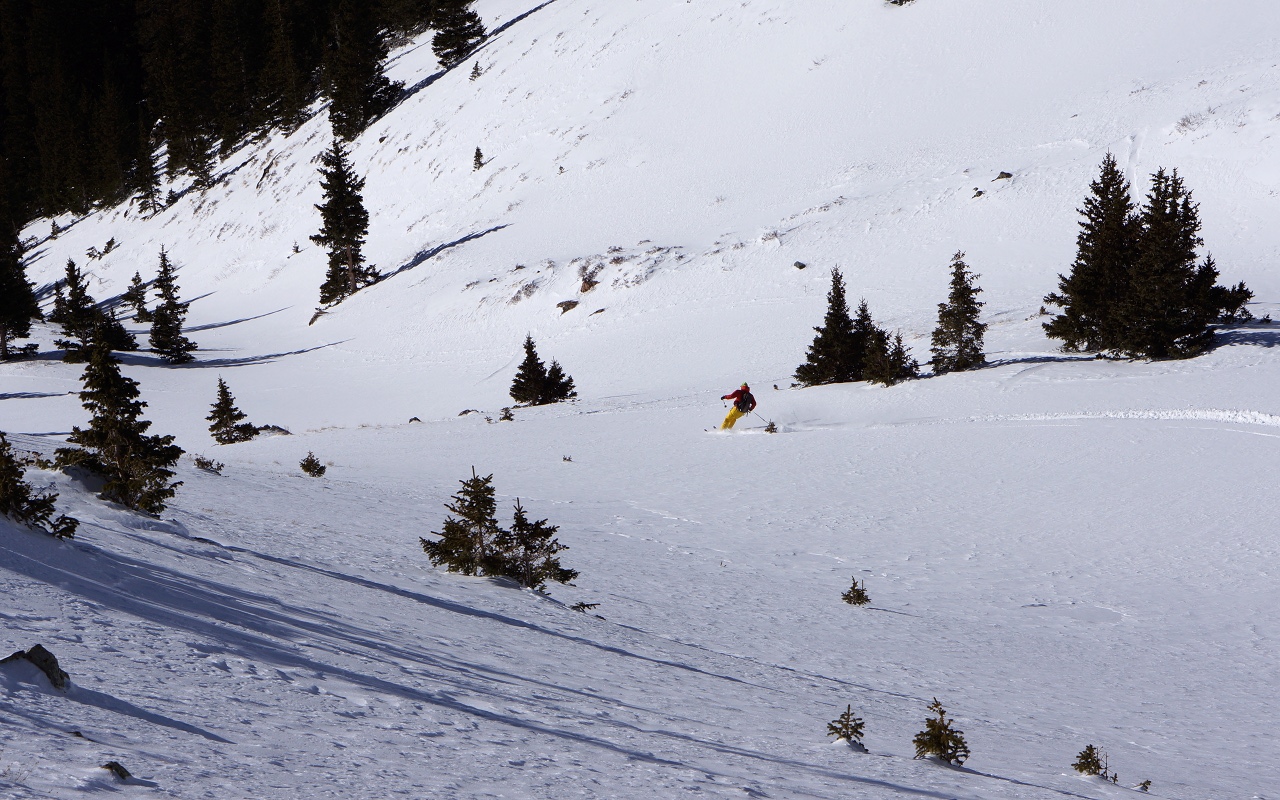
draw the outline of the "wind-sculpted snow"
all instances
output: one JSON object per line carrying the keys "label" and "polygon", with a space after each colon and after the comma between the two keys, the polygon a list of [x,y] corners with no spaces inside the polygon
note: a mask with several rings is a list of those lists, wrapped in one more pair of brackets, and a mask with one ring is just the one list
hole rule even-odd
{"label": "wind-sculpted snow", "polygon": [[[149,220],[129,205],[29,227],[31,273],[46,304],[69,256],[89,272],[93,296],[112,305],[137,271],[150,278],[162,244],[175,261],[196,362],[168,367],[146,350],[122,355],[124,373],[139,381],[151,431],[225,465],[221,477],[181,462],[177,498],[159,519],[101,502],[89,481],[31,467],[26,478],[83,523],[71,543],[0,524],[0,654],[44,643],[73,677],[66,696],[21,675],[0,674],[0,795],[25,798],[147,791],[183,798],[426,797],[1113,798],[1150,779],[1153,797],[1272,797],[1280,778],[1275,726],[1280,657],[1275,424],[1280,420],[1277,302],[1280,70],[1274,67],[1280,11],[1272,1],[1064,2],[777,0],[479,0],[492,37],[472,61],[442,73],[424,36],[396,50],[389,70],[407,96],[352,145],[371,216],[369,255],[384,279],[316,317],[324,254],[307,239],[319,227],[316,158],[330,143],[324,106],[296,132],[249,142],[222,163],[219,183],[202,195],[176,179],[177,203]],[[1244,279],[1257,293],[1254,323],[1219,330],[1216,349],[1190,362],[1131,362],[1060,353],[1042,334],[1041,300],[1072,261],[1078,206],[1108,150],[1139,187],[1156,167],[1178,168],[1201,205],[1206,243],[1228,283]],[[922,361],[955,251],[982,276],[988,367],[896,385],[790,386],[823,311],[832,266]],[[543,594],[433,570],[417,540],[441,529],[447,501],[473,469],[494,476],[503,523],[516,502],[555,526],[577,580]],[[87,415],[79,400],[81,366],[60,363],[54,326],[37,325],[38,358],[0,364],[0,425],[16,449],[49,455]],[[574,378],[579,400],[501,415],[527,333]],[[936,696],[973,750],[963,770],[913,759],[912,741]],[[279,426],[278,435],[217,447],[206,429],[220,376],[252,424]],[[726,413],[719,397],[746,380],[761,406],[731,434],[709,433]],[[828,742],[822,731],[848,706],[866,721],[866,755]],[[1069,766],[1088,743],[1107,749],[1118,785],[1076,775]],[[839,600],[856,576],[872,599],[857,609]],[[310,451],[328,466],[323,479],[303,476],[297,464]],[[100,765],[119,761],[138,781],[119,785]],[[111,237],[119,247],[86,262]]]}

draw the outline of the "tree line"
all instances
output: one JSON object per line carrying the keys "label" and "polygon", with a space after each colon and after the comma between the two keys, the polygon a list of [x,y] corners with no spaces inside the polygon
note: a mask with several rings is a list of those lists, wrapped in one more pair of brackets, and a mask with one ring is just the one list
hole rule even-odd
{"label": "tree line", "polygon": [[436,27],[435,50],[447,68],[466,57],[485,33],[468,0],[0,0],[0,239],[13,236],[30,219],[67,212],[84,214],[96,205],[110,205],[136,195],[147,212],[160,174],[192,176],[198,188],[211,182],[216,156],[226,154],[247,138],[276,127],[290,129],[304,120],[309,105],[322,96],[330,100],[336,131],[349,140],[396,99],[400,89],[381,74],[389,43],[396,37]]}

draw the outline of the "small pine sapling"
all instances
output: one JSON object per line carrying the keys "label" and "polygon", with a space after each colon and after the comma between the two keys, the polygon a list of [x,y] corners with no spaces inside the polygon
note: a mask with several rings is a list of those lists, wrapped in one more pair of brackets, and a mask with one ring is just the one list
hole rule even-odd
{"label": "small pine sapling", "polygon": [[473,171],[479,171],[485,164],[483,152],[480,147],[477,147],[474,154],[473,167]]}
{"label": "small pine sapling", "polygon": [[765,432],[771,434],[778,433],[778,428],[774,421],[770,420],[764,428]]}
{"label": "small pine sapling", "polygon": [[842,740],[852,746],[861,747],[865,721],[854,715],[849,704],[845,711],[835,720],[828,723],[827,728],[827,735],[836,737],[838,742]]}
{"label": "small pine sapling", "polygon": [[1084,775],[1095,776],[1107,772],[1104,763],[1105,753],[1089,743],[1078,755],[1077,759],[1072,765],[1073,769]]}
{"label": "small pine sapling", "polygon": [[937,716],[926,719],[926,727],[913,738],[916,754],[913,758],[920,759],[933,756],[949,764],[961,765],[971,755],[961,730],[952,728],[952,722],[946,718],[946,712],[936,696],[928,708]]}
{"label": "small pine sapling", "polygon": [[472,70],[468,79],[473,82],[477,80],[482,75],[482,71],[480,66],[478,62],[474,62]]}
{"label": "small pine sapling", "polygon": [[1152,780],[1144,780],[1138,785],[1138,789],[1144,793],[1149,792],[1152,784]]}
{"label": "small pine sapling", "polygon": [[195,466],[204,471],[220,475],[223,468],[225,468],[225,464],[204,456],[198,455],[194,457]]}
{"label": "small pine sapling", "polygon": [[503,407],[499,416],[499,421],[514,421],[515,419],[514,415],[510,407]]}
{"label": "small pine sapling", "polygon": [[302,459],[299,465],[303,472],[312,477],[322,477],[328,468],[315,456],[313,452],[309,451],[306,457]]}
{"label": "small pine sapling", "polygon": [[584,601],[580,601],[570,606],[571,610],[582,613],[585,613],[596,608],[601,604],[597,603],[589,603]]}
{"label": "small pine sapling", "polygon": [[851,605],[859,606],[869,604],[870,598],[865,589],[865,584],[854,577],[850,588],[841,595],[843,601]]}

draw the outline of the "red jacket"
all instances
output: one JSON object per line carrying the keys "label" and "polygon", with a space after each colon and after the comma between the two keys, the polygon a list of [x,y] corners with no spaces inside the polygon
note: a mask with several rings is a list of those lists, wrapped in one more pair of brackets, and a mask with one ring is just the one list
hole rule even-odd
{"label": "red jacket", "polygon": [[721,400],[733,400],[735,406],[746,413],[752,412],[756,407],[756,403],[755,399],[748,389],[741,388],[728,395],[722,396]]}

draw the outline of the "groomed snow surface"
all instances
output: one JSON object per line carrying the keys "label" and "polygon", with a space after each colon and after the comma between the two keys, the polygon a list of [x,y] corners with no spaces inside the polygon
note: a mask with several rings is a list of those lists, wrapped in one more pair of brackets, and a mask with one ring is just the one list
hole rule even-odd
{"label": "groomed snow surface", "polygon": [[[128,206],[32,227],[31,277],[46,293],[74,256],[99,301],[119,296],[136,270],[150,278],[162,244],[176,261],[198,362],[171,368],[146,351],[122,355],[155,427],[186,448],[178,496],[158,520],[125,511],[60,472],[27,472],[83,524],[72,543],[0,524],[0,655],[44,643],[73,677],[65,694],[24,663],[0,667],[0,795],[67,798],[111,792],[191,798],[673,798],[1113,798],[1150,779],[1154,797],[1280,799],[1280,629],[1274,468],[1280,448],[1280,327],[1259,323],[1218,332],[1219,348],[1190,362],[1114,362],[1061,354],[1041,333],[1040,300],[1071,261],[1078,207],[1104,153],[1113,151],[1140,191],[1156,167],[1178,168],[1201,204],[1205,238],[1228,282],[1247,281],[1258,317],[1280,311],[1280,149],[1280,8],[1265,0],[1064,0],[1054,3],[928,0],[896,8],[873,0],[479,0],[493,39],[468,63],[441,75],[425,37],[395,52],[391,73],[411,91],[352,147],[372,219],[368,254],[388,277],[310,324],[325,257],[307,238],[318,227],[316,157],[329,143],[324,108],[298,131],[247,145],[225,162],[222,183],[145,220]],[[861,384],[790,390],[837,264],[880,323],[901,331],[922,360],[956,249],[982,274],[991,368],[881,388]],[[515,499],[556,526],[579,580],[543,595],[434,569],[419,548],[470,468],[494,475],[504,519]],[[86,415],[76,398],[81,367],[60,363],[51,326],[38,327],[39,358],[0,365],[0,425],[17,447],[49,454]],[[577,380],[580,400],[497,421],[526,331]],[[962,769],[910,758],[932,698],[942,701],[974,752]],[[283,425],[294,434],[216,447],[205,426],[220,375],[254,423]],[[731,434],[708,432],[725,413],[716,397],[750,380],[762,407]],[[829,742],[824,727],[849,705],[866,720],[866,754]],[[1087,743],[1106,748],[1119,784],[1078,776],[1069,766]],[[857,609],[839,601],[856,575],[873,603]],[[331,465],[319,480],[296,467],[309,450]],[[194,468],[196,453],[226,463],[221,477]],[[99,766],[114,759],[136,776],[125,785]],[[83,255],[112,237],[120,246],[99,261]]]}

